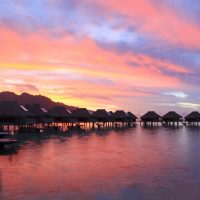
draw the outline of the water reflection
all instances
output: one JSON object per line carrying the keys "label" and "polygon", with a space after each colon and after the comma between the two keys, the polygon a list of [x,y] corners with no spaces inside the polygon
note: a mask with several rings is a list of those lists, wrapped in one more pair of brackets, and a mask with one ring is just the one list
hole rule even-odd
{"label": "water reflection", "polygon": [[199,131],[182,127],[177,129],[165,128],[148,129],[141,127],[131,129],[101,130],[86,132],[79,131],[72,134],[65,133],[53,134],[41,134],[25,136],[19,135],[23,139],[16,154],[6,155],[0,155],[0,200],[47,199],[71,199],[76,200],[81,199],[94,199],[101,200],[114,199],[118,200],[127,199],[147,200],[178,199],[186,199],[195,200],[200,198],[199,185],[200,187],[200,174],[199,170],[200,158],[200,136]]}

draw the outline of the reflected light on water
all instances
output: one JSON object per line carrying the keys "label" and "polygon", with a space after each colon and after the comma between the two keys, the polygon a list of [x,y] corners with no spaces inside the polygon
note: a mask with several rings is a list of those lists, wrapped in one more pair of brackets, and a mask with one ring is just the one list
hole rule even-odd
{"label": "reflected light on water", "polygon": [[0,156],[0,200],[47,199],[53,199],[95,199],[99,200],[116,199],[139,199],[157,200],[166,199],[186,199],[195,200],[200,198],[199,185],[200,187],[200,174],[199,170],[200,158],[200,135],[198,129],[192,130],[187,128],[171,129],[164,128],[148,129],[139,127],[131,129],[105,132],[101,131],[81,134],[64,135],[53,135],[42,139],[38,137],[31,138],[23,142],[15,154],[5,155]]}

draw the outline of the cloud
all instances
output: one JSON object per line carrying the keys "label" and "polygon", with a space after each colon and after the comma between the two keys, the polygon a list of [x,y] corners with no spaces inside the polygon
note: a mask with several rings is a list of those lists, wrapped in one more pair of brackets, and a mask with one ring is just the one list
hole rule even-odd
{"label": "cloud", "polygon": [[[42,1],[38,0],[22,1],[11,1],[1,0],[0,9],[0,24],[22,32],[30,33],[45,30],[55,37],[66,33],[67,32],[79,36],[88,36],[97,40],[122,41],[130,43],[137,40],[137,44],[140,41],[142,36],[147,35],[154,41],[161,42],[161,41],[167,44],[179,45],[187,47],[194,47],[199,48],[199,37],[200,29],[195,22],[186,20],[189,18],[180,15],[169,2],[152,0],[152,1],[143,0],[139,1],[134,1],[128,0],[125,2],[121,0],[117,1],[110,1],[90,0],[84,1],[70,0],[66,1],[62,0],[46,0]],[[177,3],[178,6],[181,3]]]}
{"label": "cloud", "polygon": [[165,95],[173,96],[179,98],[185,98],[189,96],[183,92],[177,91],[169,91],[167,92],[162,93]]}
{"label": "cloud", "polygon": [[[171,0],[164,0],[116,1],[112,0],[108,1],[92,0],[81,1],[77,0],[33,0],[27,1],[23,0],[13,1],[0,0],[0,52],[0,68],[2,73],[1,82],[10,79],[16,82],[1,86],[0,90],[7,89],[15,91],[27,90],[31,92],[39,92],[56,100],[61,100],[68,104],[92,107],[111,105],[117,107],[141,109],[146,103],[154,109],[158,104],[162,110],[166,105],[178,105],[176,100],[180,98],[199,103],[199,94],[200,72],[199,68],[200,60],[200,30],[195,17],[189,18],[187,13],[194,9],[193,6],[184,7],[183,2],[176,0],[174,5]],[[193,15],[197,17],[198,13]]]}
{"label": "cloud", "polygon": [[193,22],[199,23],[200,15],[200,2],[197,0],[193,0],[187,1],[189,0],[165,0],[166,4],[167,5],[171,8],[172,8],[176,9],[176,13],[177,12],[183,17],[187,17],[187,19],[192,21]]}
{"label": "cloud", "polygon": [[195,109],[199,109],[200,108],[200,104],[187,102],[179,102],[178,105],[184,108]]}
{"label": "cloud", "polygon": [[13,84],[11,85],[15,87],[17,91],[23,92],[28,91],[35,92],[39,92],[39,89],[35,86],[31,84]]}

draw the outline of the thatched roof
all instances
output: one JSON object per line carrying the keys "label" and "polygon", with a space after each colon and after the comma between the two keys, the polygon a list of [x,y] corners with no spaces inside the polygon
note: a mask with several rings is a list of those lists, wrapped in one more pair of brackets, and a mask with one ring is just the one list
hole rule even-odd
{"label": "thatched roof", "polygon": [[162,117],[164,121],[165,120],[175,119],[179,119],[183,118],[183,117],[174,111],[171,111],[169,112]]}
{"label": "thatched roof", "polygon": [[53,117],[69,117],[71,115],[71,111],[67,110],[64,106],[57,106],[49,110],[49,115]]}
{"label": "thatched roof", "polygon": [[129,112],[127,113],[128,117],[129,118],[134,119],[138,119],[137,118],[133,113]]}
{"label": "thatched roof", "polygon": [[200,113],[196,111],[194,111],[192,112],[185,117],[186,120],[200,120]]}
{"label": "thatched roof", "polygon": [[29,116],[30,114],[27,109],[23,106],[20,105],[16,102],[12,101],[1,101],[0,104],[0,116],[3,117],[22,117]]}
{"label": "thatched roof", "polygon": [[72,117],[79,118],[88,118],[92,117],[92,112],[89,111],[85,108],[79,108],[75,110],[74,110],[71,115]]}
{"label": "thatched roof", "polygon": [[93,114],[94,117],[99,118],[110,118],[111,116],[110,112],[109,114],[105,109],[100,109],[96,110]]}
{"label": "thatched roof", "polygon": [[113,116],[114,112],[113,114],[113,111],[110,111],[108,112],[110,116]]}
{"label": "thatched roof", "polygon": [[35,116],[47,116],[48,115],[48,111],[43,107],[42,107],[38,104],[34,104],[30,105],[31,104],[27,105],[26,104],[26,108]]}
{"label": "thatched roof", "polygon": [[155,111],[149,111],[140,118],[143,120],[151,119],[152,120],[161,118],[160,114],[159,116]]}
{"label": "thatched roof", "polygon": [[123,119],[128,118],[127,112],[126,114],[123,110],[117,110],[114,114],[113,112],[113,117],[118,118],[119,118]]}

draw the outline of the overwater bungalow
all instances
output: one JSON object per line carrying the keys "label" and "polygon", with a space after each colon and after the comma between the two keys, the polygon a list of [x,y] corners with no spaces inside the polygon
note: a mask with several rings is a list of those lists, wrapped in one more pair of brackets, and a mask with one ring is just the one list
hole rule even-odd
{"label": "overwater bungalow", "polygon": [[114,119],[111,113],[106,111],[105,109],[100,109],[96,110],[93,114],[94,122],[95,120],[96,124],[98,127],[103,126],[103,127],[106,126],[111,126],[114,121]]}
{"label": "overwater bungalow", "polygon": [[63,106],[58,106],[54,107],[48,111],[49,116],[53,118],[55,131],[59,130],[59,129],[63,131],[67,128],[66,127],[70,125],[73,121],[73,119],[71,117],[71,111],[67,109]]}
{"label": "overwater bungalow", "polygon": [[113,111],[108,111],[108,112],[111,116],[115,113]]}
{"label": "overwater bungalow", "polygon": [[48,111],[49,116],[52,117],[55,123],[65,123],[70,122],[71,115],[71,111],[67,109],[63,106],[58,106],[54,107]]}
{"label": "overwater bungalow", "polygon": [[121,110],[118,110],[114,112],[113,115],[114,118],[116,122],[126,122],[128,117],[127,113],[125,111]]}
{"label": "overwater bungalow", "polygon": [[113,120],[111,114],[104,109],[99,109],[97,110],[93,113],[93,115],[94,119],[98,122],[112,122]]}
{"label": "overwater bungalow", "polygon": [[169,112],[165,114],[162,118],[162,122],[164,126],[179,126],[179,122],[183,122],[183,117],[174,111],[169,111]]}
{"label": "overwater bungalow", "polygon": [[115,124],[115,126],[117,126],[121,124],[122,126],[126,123],[128,123],[128,116],[126,112],[122,110],[118,110],[114,112],[112,116],[113,116]]}
{"label": "overwater bungalow", "polygon": [[[85,108],[79,108],[77,109],[73,111],[72,110],[71,117],[74,122],[75,122],[76,126],[77,127],[81,127],[81,124],[79,123],[83,123],[83,127],[86,127],[87,123],[90,127],[91,122],[93,127],[94,126],[94,122],[93,113],[92,111],[89,111]],[[72,128],[74,124],[75,123],[72,123]]]}
{"label": "overwater bungalow", "polygon": [[159,122],[161,122],[161,118],[162,120],[161,116],[154,111],[148,111],[147,113],[142,116],[141,117],[140,125],[142,122],[144,125],[145,126],[154,126],[154,125],[158,126]]}
{"label": "overwater bungalow", "polygon": [[31,112],[34,117],[36,120],[36,127],[37,125],[48,126],[54,122],[53,118],[50,116],[48,111],[46,111],[48,110],[38,104],[34,104],[30,105],[31,104],[27,105],[26,104],[26,108],[27,108],[29,112]]}
{"label": "overwater bungalow", "polygon": [[127,113],[128,119],[128,121],[131,122],[136,123],[137,118],[133,113],[129,112]]}
{"label": "overwater bungalow", "polygon": [[0,104],[0,125],[2,130],[4,130],[6,127],[8,131],[11,127],[9,126],[12,126],[13,131],[16,131],[16,127],[17,128],[20,126],[25,126],[31,124],[35,122],[33,118],[31,113],[29,112],[27,108],[23,106],[18,104],[17,102],[11,101],[1,101]]}
{"label": "overwater bungalow", "polygon": [[185,125],[194,126],[199,126],[200,120],[200,113],[198,111],[194,111],[192,112],[185,117]]}

